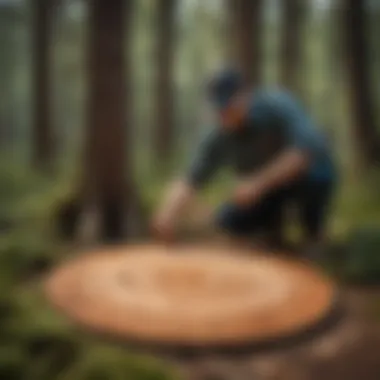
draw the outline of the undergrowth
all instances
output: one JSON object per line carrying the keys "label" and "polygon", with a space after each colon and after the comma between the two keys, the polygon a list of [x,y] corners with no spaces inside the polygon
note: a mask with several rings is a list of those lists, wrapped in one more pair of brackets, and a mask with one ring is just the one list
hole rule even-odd
{"label": "undergrowth", "polygon": [[[164,364],[150,357],[137,355],[119,347],[115,347],[79,333],[60,315],[51,308],[44,297],[40,285],[33,277],[33,273],[42,273],[53,266],[65,257],[64,245],[55,237],[51,227],[55,207],[73,191],[73,183],[70,177],[47,179],[36,175],[28,170],[6,165],[0,167],[0,265],[2,272],[0,279],[0,333],[2,337],[0,344],[0,379],[42,380],[47,379],[76,380],[97,379],[101,380],[124,379],[144,380],[175,379],[179,376]],[[331,224],[331,237],[346,247],[338,265],[339,275],[349,280],[362,281],[375,281],[380,279],[380,200],[377,192],[380,183],[379,176],[375,175],[362,182],[347,186],[341,186],[334,202]],[[152,177],[138,181],[139,191],[150,214],[154,212],[162,197],[167,181]],[[222,176],[202,194],[202,201],[211,208],[216,207],[229,193],[232,184],[230,176]]]}
{"label": "undergrowth", "polygon": [[145,355],[139,355],[88,336],[78,331],[63,317],[50,306],[45,297],[38,275],[44,273],[65,258],[66,251],[63,243],[57,239],[52,228],[55,207],[73,191],[69,177],[47,179],[21,167],[5,165],[0,167],[0,258],[0,334],[2,338],[0,344],[0,378],[6,380],[97,380],[120,380],[124,379],[143,380],[171,380],[179,377],[166,364]]}

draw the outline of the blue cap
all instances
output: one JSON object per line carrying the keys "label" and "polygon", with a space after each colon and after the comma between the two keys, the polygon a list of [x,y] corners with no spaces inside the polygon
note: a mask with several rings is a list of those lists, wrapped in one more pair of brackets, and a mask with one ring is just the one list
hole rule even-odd
{"label": "blue cap", "polygon": [[209,94],[212,102],[219,108],[223,108],[227,105],[230,100],[241,88],[243,84],[243,80],[242,76],[240,72],[234,69],[230,68],[231,69],[225,69],[215,75],[211,80],[209,84]]}

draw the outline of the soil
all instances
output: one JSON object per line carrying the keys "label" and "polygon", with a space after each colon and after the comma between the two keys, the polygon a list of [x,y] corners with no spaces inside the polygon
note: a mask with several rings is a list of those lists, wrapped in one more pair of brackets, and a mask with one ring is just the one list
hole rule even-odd
{"label": "soil", "polygon": [[200,356],[193,360],[187,359],[174,361],[184,379],[189,380],[319,380],[380,380],[380,321],[378,316],[374,318],[373,313],[373,305],[380,302],[380,289],[348,288],[343,291],[343,297],[346,308],[345,316],[334,327],[303,343],[282,349],[248,354],[238,357],[210,355]]}

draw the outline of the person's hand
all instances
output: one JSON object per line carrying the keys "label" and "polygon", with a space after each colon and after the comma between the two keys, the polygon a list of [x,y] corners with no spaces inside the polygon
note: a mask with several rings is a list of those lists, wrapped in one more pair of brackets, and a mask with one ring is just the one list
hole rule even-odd
{"label": "person's hand", "polygon": [[246,180],[238,184],[234,191],[233,196],[233,202],[239,206],[246,206],[251,205],[258,201],[263,194],[263,190],[261,186],[256,181],[252,180]]}
{"label": "person's hand", "polygon": [[174,218],[167,212],[159,212],[153,219],[151,225],[152,232],[155,238],[161,241],[166,242],[173,242],[175,233],[174,222]]}
{"label": "person's hand", "polygon": [[178,181],[171,186],[158,212],[153,219],[151,226],[152,234],[158,239],[165,242],[173,242],[175,237],[175,227],[176,223],[181,216],[182,212],[193,196],[193,188],[183,181]]}

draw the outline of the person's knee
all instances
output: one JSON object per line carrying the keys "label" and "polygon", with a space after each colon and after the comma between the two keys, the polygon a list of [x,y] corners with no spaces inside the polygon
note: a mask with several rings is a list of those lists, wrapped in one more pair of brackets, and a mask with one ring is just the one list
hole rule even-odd
{"label": "person's knee", "polygon": [[304,226],[306,238],[317,240],[324,236],[328,220],[329,208],[331,203],[332,193],[332,186],[328,183],[323,183],[315,186],[314,193],[307,194],[303,195],[306,200],[303,205],[303,218],[302,222]]}
{"label": "person's knee", "polygon": [[230,234],[237,235],[246,234],[248,226],[245,215],[244,216],[244,211],[238,209],[232,205],[223,205],[218,211],[216,215],[215,220],[218,229],[219,229]]}

